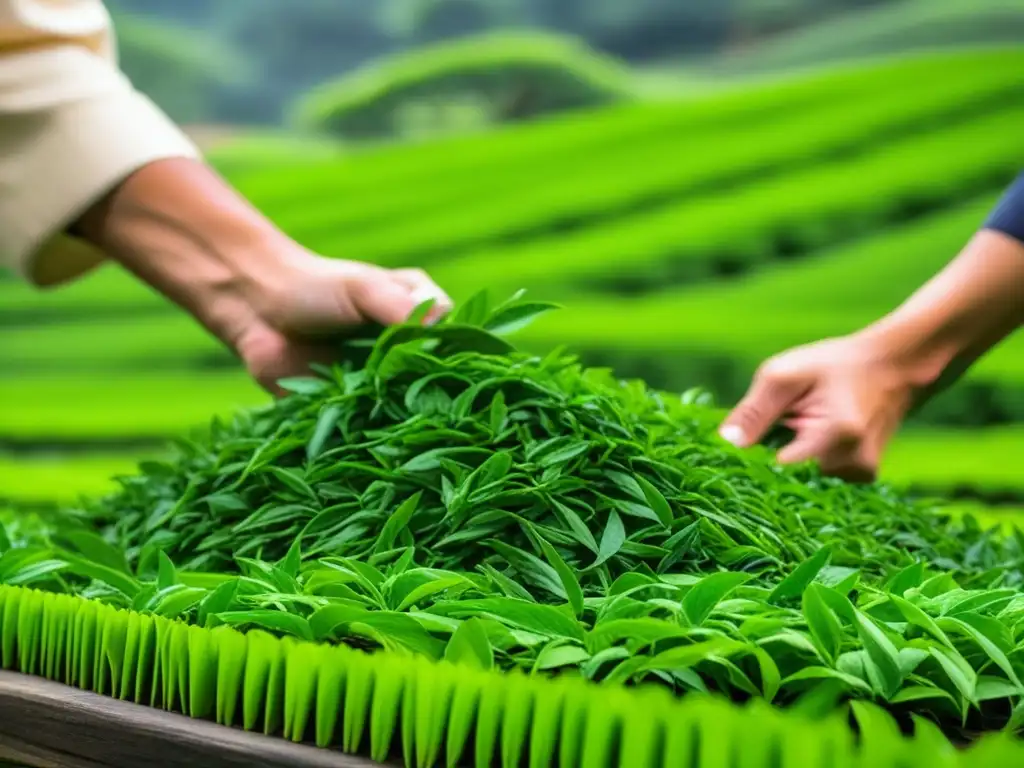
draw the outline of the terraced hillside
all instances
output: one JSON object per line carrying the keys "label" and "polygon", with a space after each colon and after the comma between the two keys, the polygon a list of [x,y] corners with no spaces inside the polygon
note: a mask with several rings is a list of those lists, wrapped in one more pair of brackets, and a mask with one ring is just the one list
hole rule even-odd
{"label": "terraced hillside", "polygon": [[[466,138],[262,167],[257,156],[248,168],[234,153],[223,169],[248,196],[302,243],[327,255],[426,267],[458,299],[486,286],[504,294],[520,288],[567,304],[556,320],[536,323],[522,339],[540,351],[567,342],[587,359],[673,390],[707,384],[726,402],[739,394],[759,360],[785,346],[852,329],[890,309],[956,252],[1024,161],[1024,50],[997,50],[927,56],[842,70],[689,101],[632,105]],[[103,489],[109,476],[158,451],[161,440],[231,408],[264,400],[223,349],[159,297],[111,268],[60,291],[40,296],[13,282],[0,283],[0,423],[0,499],[45,501]],[[1024,488],[1007,459],[1024,454],[1024,340],[1012,339],[919,417],[919,427],[892,450],[891,478],[937,492],[956,490],[1006,500]]]}
{"label": "terraced hillside", "polygon": [[737,54],[717,56],[703,68],[705,75],[736,74],[821,65],[828,62],[855,60],[885,54],[998,43],[1019,44],[1024,40],[1024,6],[1016,0],[897,0],[855,9],[769,39]]}

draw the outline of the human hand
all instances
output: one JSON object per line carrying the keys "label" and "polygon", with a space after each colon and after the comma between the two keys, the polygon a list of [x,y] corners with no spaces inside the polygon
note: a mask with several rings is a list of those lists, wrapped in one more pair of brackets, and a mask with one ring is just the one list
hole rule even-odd
{"label": "human hand", "polygon": [[[825,473],[851,480],[873,480],[886,445],[910,409],[953,382],[977,360],[1024,323],[1024,303],[1020,299],[1024,275],[1024,242],[1002,231],[985,228],[974,235],[954,260],[889,314],[855,334],[791,349],[763,363],[746,395],[719,427],[724,438],[743,447],[759,442],[770,427],[779,422],[796,432],[795,439],[778,453],[782,464],[816,459]],[[1019,227],[1019,198],[1010,197],[997,212],[997,224],[1003,212]]]}
{"label": "human hand", "polygon": [[419,269],[386,269],[363,263],[322,258],[301,248],[286,249],[269,275],[264,275],[242,301],[230,299],[217,323],[222,329],[217,333],[233,347],[253,377],[271,392],[278,392],[276,382],[285,377],[309,373],[310,363],[331,363],[332,351],[326,341],[366,322],[388,325],[404,322],[418,305],[427,300],[434,302],[424,322],[433,322],[451,309],[452,302],[427,273]]}
{"label": "human hand", "polygon": [[255,379],[269,391],[278,392],[277,382],[284,377],[307,374],[311,362],[330,362],[333,357],[330,341],[365,323],[391,325],[405,321],[416,306],[432,298],[435,302],[424,322],[431,322],[451,309],[451,301],[426,273],[418,269],[387,269],[360,262],[324,258],[306,249],[280,231],[204,164],[188,159],[170,159],[147,164],[117,187],[108,197],[91,208],[74,226],[74,231],[94,243],[137,276],[182,307],[239,356]]}
{"label": "human hand", "polygon": [[899,427],[921,387],[912,370],[895,359],[879,339],[865,332],[793,348],[767,360],[758,370],[747,393],[720,426],[721,436],[742,448],[759,442],[773,425],[781,423],[795,432],[795,438],[778,452],[778,462],[785,464],[817,459],[824,473],[852,481],[870,481],[875,478],[886,444]]}

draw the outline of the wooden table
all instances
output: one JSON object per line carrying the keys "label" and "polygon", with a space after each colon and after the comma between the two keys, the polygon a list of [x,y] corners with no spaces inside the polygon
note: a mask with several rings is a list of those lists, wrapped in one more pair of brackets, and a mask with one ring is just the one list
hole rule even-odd
{"label": "wooden table", "polygon": [[380,763],[224,726],[95,694],[40,678],[0,670],[0,761],[41,768],[154,768],[158,766],[200,768],[381,768]]}

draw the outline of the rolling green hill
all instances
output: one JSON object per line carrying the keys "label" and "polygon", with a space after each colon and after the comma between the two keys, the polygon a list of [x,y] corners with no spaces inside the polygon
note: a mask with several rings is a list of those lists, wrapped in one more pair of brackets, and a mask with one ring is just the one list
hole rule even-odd
{"label": "rolling green hill", "polygon": [[838,62],[863,60],[872,57],[977,45],[1018,44],[1024,41],[1024,6],[1016,0],[900,0],[848,11],[820,22],[803,26],[793,31],[768,38],[738,53],[717,56],[699,70],[706,76],[739,75],[743,73],[793,69]]}
{"label": "rolling green hill", "polygon": [[[827,182],[873,177],[877,167],[850,163],[860,157],[891,164],[894,153],[886,146],[911,147],[923,139],[932,146],[920,151],[911,177],[927,169],[938,152],[950,163],[949,147],[972,151],[987,164],[935,170],[934,186],[975,183],[989,172],[1003,179],[1013,170],[1015,160],[987,147],[990,140],[1016,151],[1016,112],[1024,103],[1024,81],[1019,50],[960,55],[946,54],[807,77],[697,100],[613,108],[456,140],[448,139],[425,145],[405,145],[285,168],[277,161],[263,165],[257,152],[249,171],[232,155],[229,176],[250,199],[305,245],[326,254],[396,265],[441,265],[455,257],[489,259],[491,250],[534,243],[546,253],[553,247],[570,248],[572,233],[585,239],[594,227],[652,227],[637,215],[676,221],[678,206],[713,199],[728,201],[738,191],[757,193],[766,185],[791,183],[802,189],[809,176]],[[154,305],[155,297],[126,278],[103,276],[43,298],[19,286],[0,284],[0,316],[97,311],[116,305],[137,308]],[[904,168],[903,187],[915,184]],[[958,127],[976,131],[959,137]],[[878,194],[883,208],[890,197]]]}

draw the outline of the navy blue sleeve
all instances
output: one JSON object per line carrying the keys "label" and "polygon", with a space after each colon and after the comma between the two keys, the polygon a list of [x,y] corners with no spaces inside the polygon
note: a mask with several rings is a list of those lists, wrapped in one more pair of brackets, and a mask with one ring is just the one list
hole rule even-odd
{"label": "navy blue sleeve", "polygon": [[983,228],[999,231],[1024,243],[1024,173],[1023,171],[1005,193],[988,217]]}

